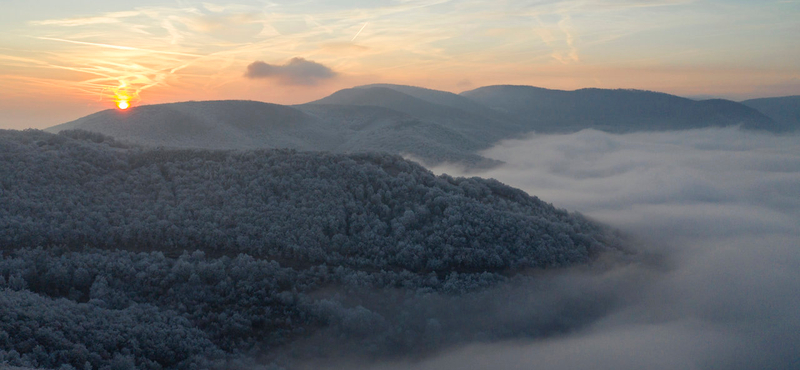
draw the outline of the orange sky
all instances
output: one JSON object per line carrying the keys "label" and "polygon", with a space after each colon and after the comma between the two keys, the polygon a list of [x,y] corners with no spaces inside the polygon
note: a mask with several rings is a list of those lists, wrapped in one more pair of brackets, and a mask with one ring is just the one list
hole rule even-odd
{"label": "orange sky", "polygon": [[[68,2],[7,0],[0,24],[0,128],[44,128],[113,106],[122,98],[135,105],[191,100],[248,99],[287,104],[317,99],[342,88],[377,82],[406,84],[458,92],[492,84],[521,84],[563,89],[588,87],[649,89],[683,95],[708,95],[741,98],[800,94],[800,2],[787,0],[769,1],[616,0],[514,1],[449,1],[445,0],[264,2],[255,0],[232,3],[146,0],[127,5],[78,0]],[[263,78],[245,78],[250,63],[263,60],[267,69]],[[303,63],[289,63],[294,58],[304,58]]]}

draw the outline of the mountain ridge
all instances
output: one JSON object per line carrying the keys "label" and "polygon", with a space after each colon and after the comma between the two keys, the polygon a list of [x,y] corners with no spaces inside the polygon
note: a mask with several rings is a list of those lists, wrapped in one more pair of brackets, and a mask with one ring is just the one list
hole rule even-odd
{"label": "mountain ridge", "polygon": [[743,128],[779,132],[792,130],[791,123],[777,122],[754,108],[728,100],[716,99],[697,101],[664,93],[642,90],[589,88],[570,91],[519,85],[488,86],[456,94],[444,91],[402,85],[374,84],[340,90],[324,98],[303,104],[289,106],[251,101],[218,101],[174,103],[133,107],[125,111],[107,110],[46,129],[49,133],[72,128],[96,132],[140,145],[186,148],[237,149],[278,148],[339,152],[383,151],[410,156],[430,165],[452,162],[474,167],[490,167],[499,163],[477,154],[502,140],[518,138],[531,133],[573,132],[588,128],[617,133],[655,130],[662,131],[738,125]]}
{"label": "mountain ridge", "polygon": [[782,131],[771,119],[756,110],[735,102],[719,99],[697,101],[661,92],[630,89],[609,89],[587,88],[575,90],[558,90],[519,85],[496,85],[465,91],[460,94],[492,108],[506,112],[521,120],[538,114],[541,125],[529,127],[538,132],[573,132],[587,127],[612,132],[625,132],[655,130],[670,130],[740,125],[747,129]]}
{"label": "mountain ridge", "polygon": [[800,129],[800,95],[793,96],[773,97],[752,99],[743,101],[741,103],[750,107],[758,110],[770,117],[778,123],[783,125],[786,130],[796,130]]}

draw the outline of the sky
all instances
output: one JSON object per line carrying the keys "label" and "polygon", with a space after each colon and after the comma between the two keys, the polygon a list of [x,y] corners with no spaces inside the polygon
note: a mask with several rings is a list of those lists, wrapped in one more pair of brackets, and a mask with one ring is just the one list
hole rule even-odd
{"label": "sky", "polygon": [[592,87],[649,89],[685,96],[717,96],[735,99],[800,94],[800,0],[592,0],[466,1],[445,0],[237,1],[142,0],[134,2],[74,0],[3,0],[0,27],[0,128],[45,128],[126,102],[132,106],[191,100],[245,99],[295,105],[320,98],[340,89],[371,83],[395,83],[459,92],[487,85],[514,84],[560,89]]}

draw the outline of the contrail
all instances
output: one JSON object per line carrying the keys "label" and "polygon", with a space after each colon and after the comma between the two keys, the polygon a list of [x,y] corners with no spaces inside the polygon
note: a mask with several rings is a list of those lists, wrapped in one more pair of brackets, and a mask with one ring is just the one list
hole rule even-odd
{"label": "contrail", "polygon": [[369,22],[365,22],[365,23],[361,28],[351,40],[351,42],[353,42],[363,30],[366,26],[368,23]]}
{"label": "contrail", "polygon": [[86,42],[63,39],[46,37],[34,37],[38,39],[56,41],[77,44],[94,46],[115,49],[121,50],[142,51],[154,53],[173,55],[187,56],[196,57],[202,57],[202,55],[185,53],[175,52],[161,51],[131,47],[107,44]]}

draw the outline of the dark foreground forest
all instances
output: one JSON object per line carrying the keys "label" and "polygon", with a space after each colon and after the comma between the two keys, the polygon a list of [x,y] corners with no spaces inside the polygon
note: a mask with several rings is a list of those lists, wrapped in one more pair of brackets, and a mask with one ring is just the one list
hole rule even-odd
{"label": "dark foreground forest", "polygon": [[518,313],[500,321],[482,320],[486,310],[512,306],[527,299],[520,291],[534,280],[537,271],[589,263],[603,252],[619,250],[618,237],[609,229],[493,180],[439,176],[398,156],[379,154],[331,154],[274,150],[240,151],[167,150],[130,147],[103,136],[82,131],[64,131],[59,136],[38,131],[0,131],[0,364],[46,368],[82,369],[291,368],[304,360],[348,356],[370,359],[419,355],[457,343],[550,335],[592,322],[593,314],[578,310],[585,300],[567,297],[549,302],[547,310]]}

